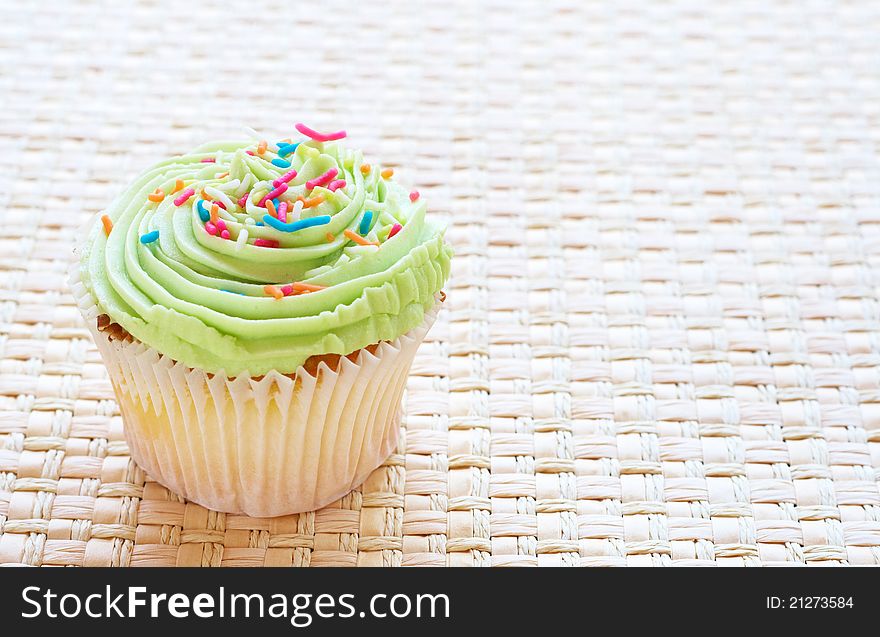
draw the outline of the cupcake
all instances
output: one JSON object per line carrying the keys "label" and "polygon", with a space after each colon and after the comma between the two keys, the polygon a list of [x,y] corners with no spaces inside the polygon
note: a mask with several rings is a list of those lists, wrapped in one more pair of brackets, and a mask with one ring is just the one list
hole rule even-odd
{"label": "cupcake", "polygon": [[70,282],[74,296],[104,360],[118,400],[132,457],[152,478],[185,497],[211,509],[260,516],[274,516],[316,509],[336,500],[363,481],[395,449],[400,423],[400,404],[410,365],[442,302],[452,254],[441,225],[426,219],[426,206],[419,193],[397,185],[391,169],[365,163],[362,153],[339,144],[345,132],[322,134],[297,123],[298,138],[281,141],[214,142],[159,163],[142,174],[86,227],[78,244]]}

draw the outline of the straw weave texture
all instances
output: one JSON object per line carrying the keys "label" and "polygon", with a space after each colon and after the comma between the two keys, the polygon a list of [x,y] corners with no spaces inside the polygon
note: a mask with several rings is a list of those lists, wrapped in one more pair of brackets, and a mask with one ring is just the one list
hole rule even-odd
{"label": "straw weave texture", "polygon": [[[322,2],[318,8],[284,0],[249,0],[238,10],[171,2],[3,2],[0,13],[0,564],[118,566],[593,565],[880,565],[880,5],[876,2],[644,2],[566,1]],[[399,450],[361,488],[321,511],[268,520],[220,514],[186,502],[147,478],[129,458],[111,385],[65,285],[66,260],[76,228],[150,163],[211,138],[238,136],[243,124],[286,137],[297,120],[322,129],[344,128],[369,159],[397,167],[395,178],[419,188],[434,213],[452,222],[448,235],[457,251],[446,304],[412,368]]]}

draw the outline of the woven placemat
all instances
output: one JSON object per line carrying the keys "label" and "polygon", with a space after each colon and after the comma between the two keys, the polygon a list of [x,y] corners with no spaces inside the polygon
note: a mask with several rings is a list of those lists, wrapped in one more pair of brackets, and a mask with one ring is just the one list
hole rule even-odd
{"label": "woven placemat", "polygon": [[[170,2],[4,2],[0,16],[0,563],[40,565],[365,565],[643,565],[880,564],[880,45],[880,5],[876,2],[554,2],[323,2],[318,9],[279,0],[250,0],[237,10]],[[350,142],[398,170],[396,179],[419,188],[436,214],[453,222],[448,235],[457,252],[444,310],[415,362],[405,402],[405,426],[398,452],[358,490],[320,511],[270,520],[220,514],[186,502],[147,478],[129,458],[110,382],[65,286],[65,262],[76,228],[150,163],[211,138],[238,136],[242,124],[286,137],[296,121],[349,130]]]}

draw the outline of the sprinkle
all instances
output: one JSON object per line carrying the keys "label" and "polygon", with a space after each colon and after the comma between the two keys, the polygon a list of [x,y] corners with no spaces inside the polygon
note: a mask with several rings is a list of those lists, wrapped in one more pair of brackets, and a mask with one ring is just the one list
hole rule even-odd
{"label": "sprinkle", "polygon": [[396,235],[402,228],[401,224],[397,223],[395,223],[389,232],[388,237],[389,239]]}
{"label": "sprinkle", "polygon": [[283,293],[285,296],[289,296],[294,294],[294,289],[292,285],[288,284],[286,285],[285,285],[280,288]]}
{"label": "sprinkle", "polygon": [[161,189],[157,188],[154,192],[148,195],[148,199],[153,202],[161,202],[164,198],[164,193]]}
{"label": "sprinkle", "polygon": [[291,289],[302,292],[305,291],[312,292],[324,290],[328,286],[325,286],[300,282],[295,282],[291,284]]}
{"label": "sprinkle", "polygon": [[218,232],[217,228],[214,223],[210,222],[205,223],[205,229],[210,235],[214,236],[218,234]]}
{"label": "sprinkle", "polygon": [[255,156],[255,153],[253,151],[247,150],[246,153],[247,154],[251,156]]}
{"label": "sprinkle", "polygon": [[224,229],[223,229],[220,234],[221,238],[226,240],[230,239],[230,234],[228,230]]}
{"label": "sprinkle", "polygon": [[260,247],[278,248],[280,245],[278,241],[271,239],[267,239],[259,238],[254,241],[254,245]]}
{"label": "sprinkle", "polygon": [[221,232],[227,229],[227,228],[226,224],[224,220],[219,218],[214,221],[213,222],[218,229]]}
{"label": "sprinkle", "polygon": [[420,196],[420,193],[416,190],[412,190],[414,191],[410,192],[409,197],[411,202],[414,202],[418,200]]}
{"label": "sprinkle", "polygon": [[220,173],[215,175],[215,179],[222,179],[228,176],[229,176],[230,173],[228,172],[223,172],[225,173]]}
{"label": "sprinkle", "polygon": [[299,144],[299,143],[288,144],[278,142],[279,150],[278,155],[281,157],[285,157],[289,155],[295,151]]}
{"label": "sprinkle", "polygon": [[195,194],[194,189],[190,187],[185,189],[173,202],[175,206],[180,206],[184,204],[187,200]]}
{"label": "sprinkle", "polygon": [[273,201],[271,200],[265,202],[269,215],[273,217],[277,217],[277,212]]}
{"label": "sprinkle", "polygon": [[365,211],[359,226],[359,232],[361,235],[365,235],[369,232],[372,221],[373,215],[373,211]]}
{"label": "sprinkle", "polygon": [[271,163],[276,166],[283,168],[288,168],[291,166],[291,162],[280,158],[271,159]]}
{"label": "sprinkle", "polygon": [[330,182],[327,187],[331,191],[335,191],[340,188],[344,188],[346,185],[346,181],[343,179],[339,179]]}
{"label": "sprinkle", "polygon": [[334,167],[328,170],[317,178],[310,180],[306,182],[306,188],[310,190],[318,186],[323,186],[335,178],[338,173],[338,169]]}
{"label": "sprinkle", "polygon": [[273,181],[273,186],[278,187],[282,184],[286,184],[297,176],[297,171],[294,169],[286,173],[279,178]]}
{"label": "sprinkle", "polygon": [[273,296],[277,301],[284,297],[284,293],[276,286],[272,285],[267,285],[263,287],[265,294]]}
{"label": "sprinkle", "polygon": [[245,205],[250,193],[248,192],[247,192],[239,199],[237,203],[238,207],[243,208],[245,207]]}
{"label": "sprinkle", "polygon": [[323,203],[324,199],[321,195],[317,195],[306,200],[304,197],[299,197],[297,200],[303,203],[303,208],[307,209],[318,205]]}
{"label": "sprinkle", "polygon": [[293,232],[307,228],[326,224],[331,221],[331,217],[327,215],[312,217],[307,219],[303,219],[289,223],[285,223],[276,218],[269,215],[264,215],[263,220],[266,224],[282,232]]}
{"label": "sprinkle", "polygon": [[244,293],[232,290],[226,289],[220,289],[220,291],[232,294],[235,294],[245,296]]}
{"label": "sprinkle", "polygon": [[289,216],[290,221],[295,221],[300,219],[303,208],[303,201],[299,199],[293,203],[292,211],[290,211]]}
{"label": "sprinkle", "polygon": [[264,206],[268,200],[273,200],[288,190],[288,185],[285,183],[281,183],[274,189],[269,192],[261,198],[257,205],[260,207],[264,207]]}
{"label": "sprinkle", "polygon": [[363,175],[366,175],[370,173],[371,169],[371,168],[370,164],[363,164],[360,166],[360,170]]}
{"label": "sprinkle", "polygon": [[241,250],[246,243],[248,238],[248,231],[243,227],[239,232],[237,239],[236,237],[236,242],[235,249],[236,251]]}
{"label": "sprinkle", "polygon": [[262,140],[258,143],[257,150],[257,154],[262,155],[266,152],[268,144],[266,140]]}
{"label": "sprinkle", "polygon": [[208,211],[204,206],[205,201],[200,199],[197,203],[197,210],[201,221],[206,222],[210,221],[211,217]]}
{"label": "sprinkle", "polygon": [[113,224],[111,220],[108,215],[105,214],[101,216],[101,219],[104,229],[106,235],[109,236],[113,228]]}
{"label": "sprinkle", "polygon": [[199,161],[202,163],[215,163],[217,159],[213,158],[203,158],[203,159]]}
{"label": "sprinkle", "polygon": [[360,245],[365,246],[369,245],[378,246],[378,244],[367,240],[349,229],[345,229],[344,232],[345,236],[356,243]]}
{"label": "sprinkle", "polygon": [[322,134],[308,127],[301,123],[297,123],[295,126],[296,130],[316,141],[324,142],[337,140],[346,137],[346,132],[342,130],[332,133]]}
{"label": "sprinkle", "polygon": [[225,205],[223,201],[216,201],[214,203],[225,210],[227,210],[227,206]]}
{"label": "sprinkle", "polygon": [[335,241],[335,237],[332,233],[328,232],[325,234],[328,243],[331,243]]}
{"label": "sprinkle", "polygon": [[278,207],[276,216],[280,221],[285,222],[287,221],[287,212],[288,204],[285,200]]}
{"label": "sprinkle", "polygon": [[393,176],[394,172],[395,171],[391,168],[386,168],[381,171],[380,174],[383,179],[389,179]]}
{"label": "sprinkle", "polygon": [[158,229],[153,231],[145,234],[140,237],[140,242],[145,245],[155,241],[159,238],[159,233]]}
{"label": "sprinkle", "polygon": [[177,179],[175,183],[175,185],[171,192],[171,194],[173,194],[183,189],[185,185],[183,180],[179,179]]}

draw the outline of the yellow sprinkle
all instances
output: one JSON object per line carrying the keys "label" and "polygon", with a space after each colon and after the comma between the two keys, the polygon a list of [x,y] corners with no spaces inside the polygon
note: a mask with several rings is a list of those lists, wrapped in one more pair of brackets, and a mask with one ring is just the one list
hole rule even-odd
{"label": "yellow sprinkle", "polygon": [[371,168],[370,164],[362,164],[360,168],[361,171],[363,175],[366,175],[370,173],[371,169]]}
{"label": "yellow sprinkle", "polygon": [[164,198],[164,193],[161,189],[157,188],[154,192],[148,195],[148,199],[153,202],[161,202]]}
{"label": "yellow sprinkle", "polygon": [[184,188],[185,185],[183,180],[179,179],[177,179],[175,183],[175,185],[171,193],[172,194],[176,193]]}
{"label": "yellow sprinkle", "polygon": [[266,140],[261,140],[258,144],[256,153],[257,152],[259,155],[263,155],[267,149],[268,144]]}
{"label": "yellow sprinkle", "polygon": [[113,228],[113,224],[111,220],[108,215],[105,214],[101,216],[101,219],[106,235],[109,236]]}
{"label": "yellow sprinkle", "polygon": [[272,285],[267,285],[263,287],[265,294],[273,296],[277,301],[284,297],[284,293],[276,286]]}
{"label": "yellow sprinkle", "polygon": [[390,168],[386,168],[381,171],[380,174],[383,179],[389,179],[393,176],[394,172],[394,170]]}

